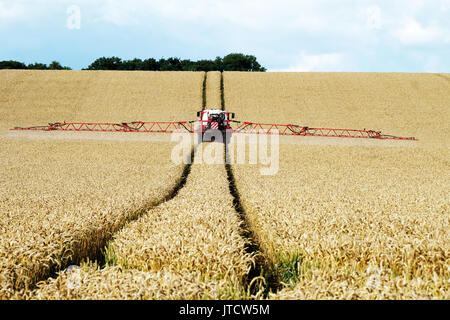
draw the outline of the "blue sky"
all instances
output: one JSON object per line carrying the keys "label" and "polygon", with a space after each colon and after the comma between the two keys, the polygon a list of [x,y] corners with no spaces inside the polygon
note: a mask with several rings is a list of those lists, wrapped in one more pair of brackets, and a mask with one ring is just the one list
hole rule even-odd
{"label": "blue sky", "polygon": [[367,72],[435,72],[450,73],[450,0],[378,0],[317,0],[313,1],[291,0],[266,1],[262,0],[188,0],[129,0],[125,1],[111,0],[42,0],[38,1],[22,0],[0,0],[0,60],[18,60],[26,63],[58,61],[74,69],[86,67],[97,58],[103,56],[118,56],[124,59],[173,57],[194,59],[211,59],[233,52],[239,52],[255,55],[263,66],[267,67],[269,71],[344,71]]}

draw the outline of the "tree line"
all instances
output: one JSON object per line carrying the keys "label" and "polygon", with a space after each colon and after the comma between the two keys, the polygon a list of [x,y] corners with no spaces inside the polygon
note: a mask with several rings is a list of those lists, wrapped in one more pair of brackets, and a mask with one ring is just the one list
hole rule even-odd
{"label": "tree line", "polygon": [[[162,58],[158,60],[151,58],[142,60],[137,58],[130,60],[123,60],[118,57],[102,57],[97,59],[86,68],[81,70],[130,70],[153,71],[234,71],[263,72],[267,69],[262,67],[255,56],[251,55],[245,55],[241,53],[232,53],[222,57],[217,57],[213,60],[209,60],[205,59],[196,61],[192,61],[188,59],[173,58]],[[71,70],[71,68],[63,66],[58,62],[54,61],[48,65],[40,63],[26,64],[16,61],[11,60],[7,61],[0,61],[0,69],[18,69],[41,70]]]}
{"label": "tree line", "polygon": [[49,65],[41,63],[34,63],[26,65],[24,63],[12,60],[7,60],[9,61],[0,61],[0,69],[18,69],[39,70],[71,70],[71,68],[64,66],[62,66],[59,62],[55,61],[51,62]]}

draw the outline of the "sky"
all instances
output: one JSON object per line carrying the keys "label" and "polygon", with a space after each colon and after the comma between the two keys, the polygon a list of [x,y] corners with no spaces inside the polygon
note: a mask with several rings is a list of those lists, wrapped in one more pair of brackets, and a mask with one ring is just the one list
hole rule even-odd
{"label": "sky", "polygon": [[90,0],[0,0],[0,60],[17,60],[25,63],[58,61],[63,65],[76,69],[85,68],[96,59],[103,56],[117,56],[123,59],[176,57],[193,60],[209,59],[235,52],[255,55],[260,63],[270,71],[369,72],[433,72],[450,73],[450,0],[279,0],[275,1],[263,0],[160,0]]}

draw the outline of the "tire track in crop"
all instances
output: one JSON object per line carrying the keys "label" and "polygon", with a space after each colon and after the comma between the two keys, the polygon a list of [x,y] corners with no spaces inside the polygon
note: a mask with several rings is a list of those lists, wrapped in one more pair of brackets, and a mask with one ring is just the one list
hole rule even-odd
{"label": "tire track in crop", "polygon": [[206,102],[207,102],[206,95],[207,97],[206,93],[207,77],[207,72],[204,72],[204,77],[202,91],[202,109],[203,111],[206,105],[207,105]]}
{"label": "tire track in crop", "polygon": [[[189,155],[190,159],[184,167],[181,175],[172,190],[171,190],[162,198],[156,201],[152,200],[130,213],[124,223],[113,229],[112,229],[110,233],[90,250],[91,253],[85,256],[73,258],[66,262],[60,265],[52,265],[46,276],[35,279],[35,280],[30,289],[34,290],[38,282],[52,278],[57,278],[59,272],[65,269],[71,265],[77,265],[87,260],[97,262],[101,267],[105,266],[105,249],[110,241],[114,238],[114,235],[121,231],[126,225],[142,216],[151,209],[156,207],[163,203],[171,200],[176,197],[179,192],[185,185],[190,172],[196,150],[193,146]],[[206,99],[206,73],[205,71],[202,89],[202,110]]]}
{"label": "tire track in crop", "polygon": [[[179,192],[184,186],[190,173],[195,151],[193,147],[190,154],[190,163],[186,164],[183,169],[182,173],[174,187],[162,198],[158,200],[154,201],[150,201],[131,213],[123,224],[111,231],[108,237],[95,248],[91,251],[95,252],[93,255],[84,257],[71,261],[66,267],[73,264],[77,265],[84,261],[88,259],[91,261],[97,261],[101,266],[105,266],[105,258],[104,249],[113,238],[113,237],[130,223],[138,219],[145,214],[150,210],[166,202],[171,200],[176,197]],[[52,273],[55,274],[59,271],[59,268]]]}
{"label": "tire track in crop", "polygon": [[74,264],[78,264],[87,258],[92,261],[97,261],[102,267],[106,265],[105,253],[104,248],[108,246],[108,244],[114,237],[114,235],[118,233],[123,229],[130,223],[138,219],[152,209],[160,205],[173,199],[177,196],[179,192],[185,185],[187,180],[190,173],[196,150],[195,148],[192,148],[189,156],[190,160],[184,167],[182,174],[178,181],[172,190],[164,197],[160,200],[156,202],[151,202],[143,206],[131,214],[125,223],[115,230],[109,235],[108,239],[105,239],[104,243],[98,247],[98,252],[96,257],[86,257]]}
{"label": "tire track in crop", "polygon": [[[207,258],[202,264],[198,264],[198,257],[189,262],[189,257],[196,257],[199,253],[191,255],[187,254],[188,266],[193,267],[200,272],[210,272],[214,277],[222,273],[231,286],[234,282],[233,276],[226,275],[236,269],[241,288],[247,289],[247,284],[254,278],[248,279],[247,270],[253,262],[252,255],[246,255],[246,237],[241,237],[241,217],[234,210],[234,197],[228,193],[229,186],[225,167],[218,163],[219,167],[202,162],[195,164],[196,157],[202,157],[202,153],[196,152],[202,149],[200,144],[192,149],[190,164],[186,165],[181,181],[167,199],[159,205],[147,209],[136,217],[137,221],[125,225],[111,236],[104,253],[101,264],[105,270],[112,265],[126,265],[126,268],[147,270],[148,266],[153,266],[154,261],[158,261],[162,253],[169,254],[169,258],[162,256],[160,269],[167,263],[171,264],[171,268],[183,268],[182,262],[179,258],[179,248],[173,249],[179,243],[183,244],[182,250],[190,249],[194,253],[199,250],[205,254],[205,247],[217,252]],[[158,228],[158,223],[166,226],[166,217],[175,227],[177,222],[187,226],[186,219],[191,222],[190,228],[194,233],[189,237],[189,233],[177,232],[176,228]],[[129,255],[127,248],[133,248],[137,243],[141,243],[138,248],[154,248],[150,251],[134,249],[134,265],[128,261]],[[204,80],[203,97],[208,101],[208,95],[204,93],[208,88],[208,84]],[[197,231],[202,235],[197,242],[193,242],[193,236]],[[169,239],[170,244],[165,247],[161,239]],[[208,232],[217,235],[217,238],[209,237]],[[222,247],[233,244],[230,248],[224,251]],[[183,210],[180,204],[189,203]],[[230,254],[229,259],[223,257],[224,253]],[[143,231],[140,226],[151,227]],[[238,261],[246,261],[243,267]],[[218,87],[214,86],[214,91],[218,93]],[[151,230],[152,236],[145,236]],[[201,203],[201,209],[195,207]],[[202,224],[191,223],[195,221]]]}
{"label": "tire track in crop", "polygon": [[[279,282],[272,271],[271,273],[272,268],[268,261],[262,253],[259,245],[249,225],[247,217],[241,204],[240,197],[236,187],[232,170],[230,165],[226,164],[224,170],[215,170],[218,176],[212,180],[201,185],[208,185],[217,181],[223,179],[226,187],[230,193],[228,194],[223,194],[222,198],[230,197],[229,209],[230,214],[234,213],[239,222],[239,234],[244,243],[243,248],[248,255],[254,258],[254,264],[250,266],[249,271],[242,280],[242,284],[246,292],[254,296],[260,297],[261,294],[265,294],[277,287]],[[207,72],[205,73],[205,78],[203,84],[203,107],[207,106],[213,99],[216,104],[215,98],[209,93],[210,100],[208,96]],[[217,80],[220,81],[220,85],[216,87],[221,91],[217,102],[223,111],[225,105],[224,101],[223,78],[223,74],[221,73]],[[188,179],[189,174],[191,170],[191,165],[189,165],[184,176],[184,181],[178,189],[169,200],[177,201],[176,195],[182,188]],[[195,163],[195,158],[202,155],[197,155],[197,148],[195,148],[191,154],[191,163]],[[224,151],[223,159],[227,160],[226,146],[224,143]],[[180,194],[181,200],[183,203],[184,192],[183,190]],[[199,166],[209,166],[209,164],[204,163]],[[192,188],[192,181],[187,183],[190,184],[189,189]],[[194,177],[198,175],[198,171],[193,173]],[[220,172],[225,171],[226,178]],[[112,248],[114,245],[112,241]]]}
{"label": "tire track in crop", "polygon": [[[253,286],[255,280],[262,277],[264,280],[264,295],[266,296],[271,292],[276,292],[282,287],[279,279],[275,271],[274,265],[266,257],[257,239],[256,235],[251,226],[250,222],[242,204],[239,192],[235,180],[232,167],[230,163],[228,145],[225,144],[225,167],[229,184],[229,188],[230,192],[233,197],[233,205],[242,222],[241,236],[247,240],[246,252],[255,256],[255,263],[250,270],[247,280],[247,290],[255,294],[258,289],[258,285]],[[225,111],[225,101],[224,86],[223,71],[220,75],[221,105],[221,109]]]}
{"label": "tire track in crop", "polygon": [[[161,204],[169,201],[176,197],[181,189],[185,186],[186,182],[191,171],[192,164],[193,164],[196,151],[196,147],[192,147],[189,157],[189,160],[187,164],[185,164],[182,174],[178,181],[172,190],[164,197],[160,200],[155,203],[153,201],[143,206],[131,214],[129,218],[125,223],[111,233],[108,239],[105,240],[97,249],[97,253],[95,257],[86,257],[75,263],[78,264],[87,258],[90,260],[97,261],[101,266],[105,266],[106,262],[105,253],[105,249],[110,241],[114,238],[114,235],[121,231],[121,230],[131,222],[146,214],[149,210],[158,206]],[[202,109],[203,111],[206,101],[206,92],[207,76],[207,72],[204,72],[204,77],[202,87]]]}

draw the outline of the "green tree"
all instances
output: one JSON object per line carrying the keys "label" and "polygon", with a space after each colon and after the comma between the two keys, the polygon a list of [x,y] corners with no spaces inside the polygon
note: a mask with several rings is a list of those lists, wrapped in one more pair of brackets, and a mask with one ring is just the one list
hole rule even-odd
{"label": "green tree", "polygon": [[206,71],[204,72],[218,70],[214,61],[210,60],[200,60],[194,63],[195,67],[195,71]]}
{"label": "green tree", "polygon": [[0,61],[0,69],[27,69],[27,67],[24,63],[12,60],[7,60],[9,61]]}
{"label": "green tree", "polygon": [[112,57],[106,58],[107,57],[103,57],[96,59],[88,68],[88,70],[117,70],[121,67],[122,61],[120,58],[116,57]]}
{"label": "green tree", "polygon": [[142,70],[155,71],[156,71],[160,70],[160,66],[159,62],[155,59],[154,58],[150,58],[145,60],[142,62]]}
{"label": "green tree", "polygon": [[266,69],[259,64],[255,56],[249,55],[245,55],[241,53],[232,53],[222,58],[218,56],[215,60],[210,60],[204,59],[196,61],[192,61],[188,59],[181,60],[180,58],[172,57],[167,59],[163,58],[158,60],[151,58],[144,60],[136,58],[132,60],[126,60],[122,61],[119,57],[109,57],[111,58],[102,57],[94,61],[86,70],[140,70],[163,71],[248,71],[266,71]]}
{"label": "green tree", "polygon": [[31,70],[48,70],[48,66],[46,64],[40,63],[34,62],[36,63],[30,64],[29,64],[27,68]]}
{"label": "green tree", "polygon": [[215,70],[219,71],[223,71],[224,70],[223,65],[223,59],[219,56],[218,55],[214,61],[215,66]]}
{"label": "green tree", "polygon": [[223,58],[223,70],[226,71],[266,71],[266,69],[262,67],[257,61],[256,57],[251,55],[245,55],[241,53],[233,53],[228,55]]}
{"label": "green tree", "polygon": [[195,62],[192,61],[187,59],[185,59],[181,61],[182,72],[183,71],[196,71],[196,67]]}
{"label": "green tree", "polygon": [[131,60],[127,60],[123,61],[122,62],[119,67],[119,70],[143,70],[143,61],[140,59],[134,58],[136,59]]}
{"label": "green tree", "polygon": [[62,66],[59,62],[55,61],[52,61],[48,67],[49,70],[70,70],[70,68],[65,66]]}
{"label": "green tree", "polygon": [[170,58],[166,59],[162,58],[159,61],[160,67],[160,71],[182,71],[182,64],[180,59],[178,58]]}

